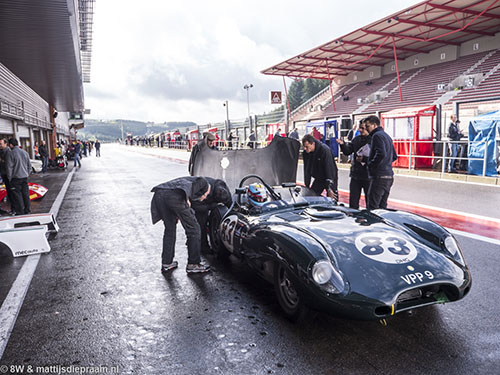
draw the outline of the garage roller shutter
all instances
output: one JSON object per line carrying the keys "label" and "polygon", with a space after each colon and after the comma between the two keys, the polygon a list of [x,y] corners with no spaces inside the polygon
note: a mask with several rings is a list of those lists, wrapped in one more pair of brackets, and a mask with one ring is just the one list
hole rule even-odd
{"label": "garage roller shutter", "polygon": [[13,134],[13,131],[12,120],[11,120],[0,118],[0,134]]}

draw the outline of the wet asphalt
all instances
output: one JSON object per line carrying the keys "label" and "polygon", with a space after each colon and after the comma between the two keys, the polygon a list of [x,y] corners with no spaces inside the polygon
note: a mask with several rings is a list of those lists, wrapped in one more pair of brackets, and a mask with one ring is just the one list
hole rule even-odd
{"label": "wet asphalt", "polygon": [[[429,307],[397,315],[384,326],[378,322],[363,322],[338,319],[321,313],[311,314],[305,322],[293,324],[282,316],[271,286],[258,278],[244,265],[233,259],[221,263],[209,255],[204,258],[214,268],[211,274],[188,276],[185,271],[187,255],[183,230],[178,228],[176,255],[180,268],[165,276],[159,271],[163,226],[151,224],[149,209],[152,186],[187,173],[187,165],[127,151],[123,148],[103,145],[101,158],[84,158],[80,169],[75,174],[58,216],[60,233],[51,243],[52,251],[42,256],[0,365],[40,365],[115,366],[120,374],[497,374],[500,361],[500,325],[497,280],[500,267],[499,246],[458,236],[473,277],[472,291],[463,301]],[[3,254],[0,258],[0,298],[4,298],[23,260]],[[53,190],[62,185],[65,172],[51,172]],[[48,195],[37,209],[44,210],[52,204]]]}

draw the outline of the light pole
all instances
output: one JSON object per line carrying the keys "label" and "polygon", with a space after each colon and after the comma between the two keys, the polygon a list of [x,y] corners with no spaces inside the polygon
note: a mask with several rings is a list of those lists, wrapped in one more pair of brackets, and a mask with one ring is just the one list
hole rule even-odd
{"label": "light pole", "polygon": [[245,84],[243,88],[247,91],[247,100],[248,118],[249,122],[250,134],[252,131],[252,125],[250,116],[249,99],[249,89],[253,87],[253,84]]}
{"label": "light pole", "polygon": [[225,100],[223,103],[223,105],[226,109],[226,117],[225,132],[225,136],[226,140],[228,138],[230,125],[229,118],[229,111],[228,106],[229,108],[228,100]]}

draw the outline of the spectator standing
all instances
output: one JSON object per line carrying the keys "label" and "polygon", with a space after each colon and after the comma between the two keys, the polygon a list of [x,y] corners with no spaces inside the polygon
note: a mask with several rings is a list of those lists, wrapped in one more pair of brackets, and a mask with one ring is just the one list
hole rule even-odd
{"label": "spectator standing", "polygon": [[[8,141],[5,137],[0,140],[0,174],[7,193],[7,199],[11,207],[11,212],[13,209],[12,196],[9,179],[7,173],[7,160],[11,151],[8,144]],[[8,212],[1,212],[2,214]]]}
{"label": "spectator standing", "polygon": [[81,143],[78,139],[74,145],[74,167],[76,167],[78,163],[78,168],[79,167],[81,167],[80,157],[81,147]]}
{"label": "spectator standing", "polygon": [[452,114],[450,117],[451,121],[448,130],[448,136],[451,142],[450,145],[450,156],[448,168],[448,173],[456,173],[456,169],[455,165],[456,159],[455,159],[458,155],[460,145],[458,143],[464,135],[463,134],[459,127],[459,122],[456,115]]}
{"label": "spectator standing", "polygon": [[201,230],[201,251],[210,251],[210,247],[208,242],[207,233],[208,219],[211,211],[220,203],[224,204],[229,209],[232,203],[231,193],[227,185],[223,180],[206,177],[205,178],[210,185],[210,192],[206,199],[202,201],[192,201],[192,208],[194,209],[196,218]]}
{"label": "spectator standing", "polygon": [[362,189],[364,191],[365,197],[365,204],[368,205],[368,200],[369,180],[367,164],[370,151],[370,137],[364,123],[362,122],[359,127],[360,134],[354,137],[351,142],[346,142],[342,139],[337,139],[337,143],[339,144],[342,151],[346,156],[353,155],[351,159],[350,178],[350,182],[349,189],[350,193],[349,198],[349,207],[355,209],[359,209],[359,203]]}
{"label": "spectator standing", "polygon": [[322,135],[315,126],[314,128],[313,126],[312,134],[315,139],[319,141],[323,140],[322,139]]}
{"label": "spectator standing", "polygon": [[230,131],[228,137],[228,147],[231,151],[233,148],[233,141],[235,138],[232,131]]}
{"label": "spectator standing", "polygon": [[289,138],[290,138],[294,139],[299,140],[299,137],[298,132],[296,127],[294,127],[292,131],[289,134]]}
{"label": "spectator standing", "polygon": [[397,154],[394,147],[392,138],[384,131],[380,125],[380,119],[376,116],[370,116],[365,119],[365,125],[371,137],[370,150],[368,161],[368,169],[370,181],[368,196],[368,209],[372,210],[380,208],[386,209],[389,195],[394,180],[392,164],[397,158]]}
{"label": "spectator standing", "polygon": [[278,128],[278,129],[274,135],[274,137],[281,137],[281,128]]}
{"label": "spectator standing", "polygon": [[204,131],[202,140],[197,143],[193,148],[191,152],[190,158],[188,164],[188,171],[192,177],[193,173],[193,169],[196,158],[201,149],[203,143],[205,143],[210,149],[217,150],[216,143],[216,138],[214,134],[210,132],[205,132]]}
{"label": "spectator standing", "polygon": [[9,146],[12,152],[8,153],[6,162],[7,176],[10,184],[12,199],[12,208],[16,215],[28,214],[31,212],[28,182],[28,177],[32,168],[29,155],[26,151],[19,148],[17,139],[13,138],[9,138]]}
{"label": "spectator standing", "polygon": [[[307,134],[302,138],[302,143],[304,150],[303,158],[304,162],[304,180],[306,187],[310,188],[318,195],[322,194],[323,190],[327,189],[327,195],[336,200],[338,199],[337,189],[338,181],[338,170],[331,151],[329,147],[316,139],[311,134]],[[314,181],[311,186],[311,177],[313,177]]]}
{"label": "spectator standing", "polygon": [[188,263],[186,269],[186,273],[201,273],[210,271],[210,267],[201,263],[200,249],[201,237],[200,227],[197,221],[191,205],[194,201],[204,201],[210,192],[210,186],[207,180],[202,177],[187,176],[171,180],[154,187],[152,191],[154,194],[151,205],[152,224],[156,224],[159,220],[163,220],[164,226],[162,260],[161,272],[165,272],[177,268],[178,262],[174,260],[176,236],[176,228],[177,220],[180,220],[186,234],[187,239],[188,257]]}
{"label": "spectator standing", "polygon": [[40,145],[39,148],[38,148],[42,163],[42,174],[46,173],[47,171],[48,161],[48,157],[49,157],[47,145],[45,140],[42,140]]}
{"label": "spectator standing", "polygon": [[255,131],[252,131],[250,135],[249,136],[247,146],[254,149],[257,148],[256,137]]}
{"label": "spectator standing", "polygon": [[359,132],[358,129],[357,124],[354,124],[352,128],[353,129],[350,129],[347,135],[347,139],[349,142],[353,140],[354,138],[360,134],[360,130]]}
{"label": "spectator standing", "polygon": [[100,157],[101,156],[100,153],[100,149],[101,145],[98,139],[96,139],[95,144],[96,153],[96,157]]}

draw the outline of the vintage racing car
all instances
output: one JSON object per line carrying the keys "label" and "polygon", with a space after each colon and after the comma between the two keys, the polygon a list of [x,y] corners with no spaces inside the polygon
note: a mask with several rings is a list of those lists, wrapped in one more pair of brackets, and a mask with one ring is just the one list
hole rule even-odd
{"label": "vintage racing car", "polygon": [[273,283],[279,303],[286,315],[293,320],[300,319],[310,307],[353,319],[383,319],[403,311],[434,304],[461,300],[471,289],[471,275],[455,238],[443,227],[423,217],[402,211],[386,210],[355,210],[347,208],[328,198],[313,196],[311,190],[296,185],[300,143],[292,138],[275,137],[269,146],[261,149],[211,151],[208,147],[201,147],[194,164],[194,175],[221,178],[237,193],[231,208],[220,207],[212,211],[209,221],[209,236],[212,247],[220,258],[231,254],[247,263],[261,275]]}
{"label": "vintage racing car", "polygon": [[278,301],[286,316],[293,320],[303,317],[309,307],[351,319],[383,319],[403,311],[430,305],[461,300],[471,289],[471,276],[457,241],[445,228],[423,217],[405,212],[390,210],[356,210],[345,207],[326,197],[312,196],[309,189],[288,182],[273,188],[257,175],[250,175],[242,178],[231,209],[221,206],[212,211],[209,221],[209,235],[212,246],[218,256],[223,257],[231,254],[245,261],[262,276],[273,283]]}

